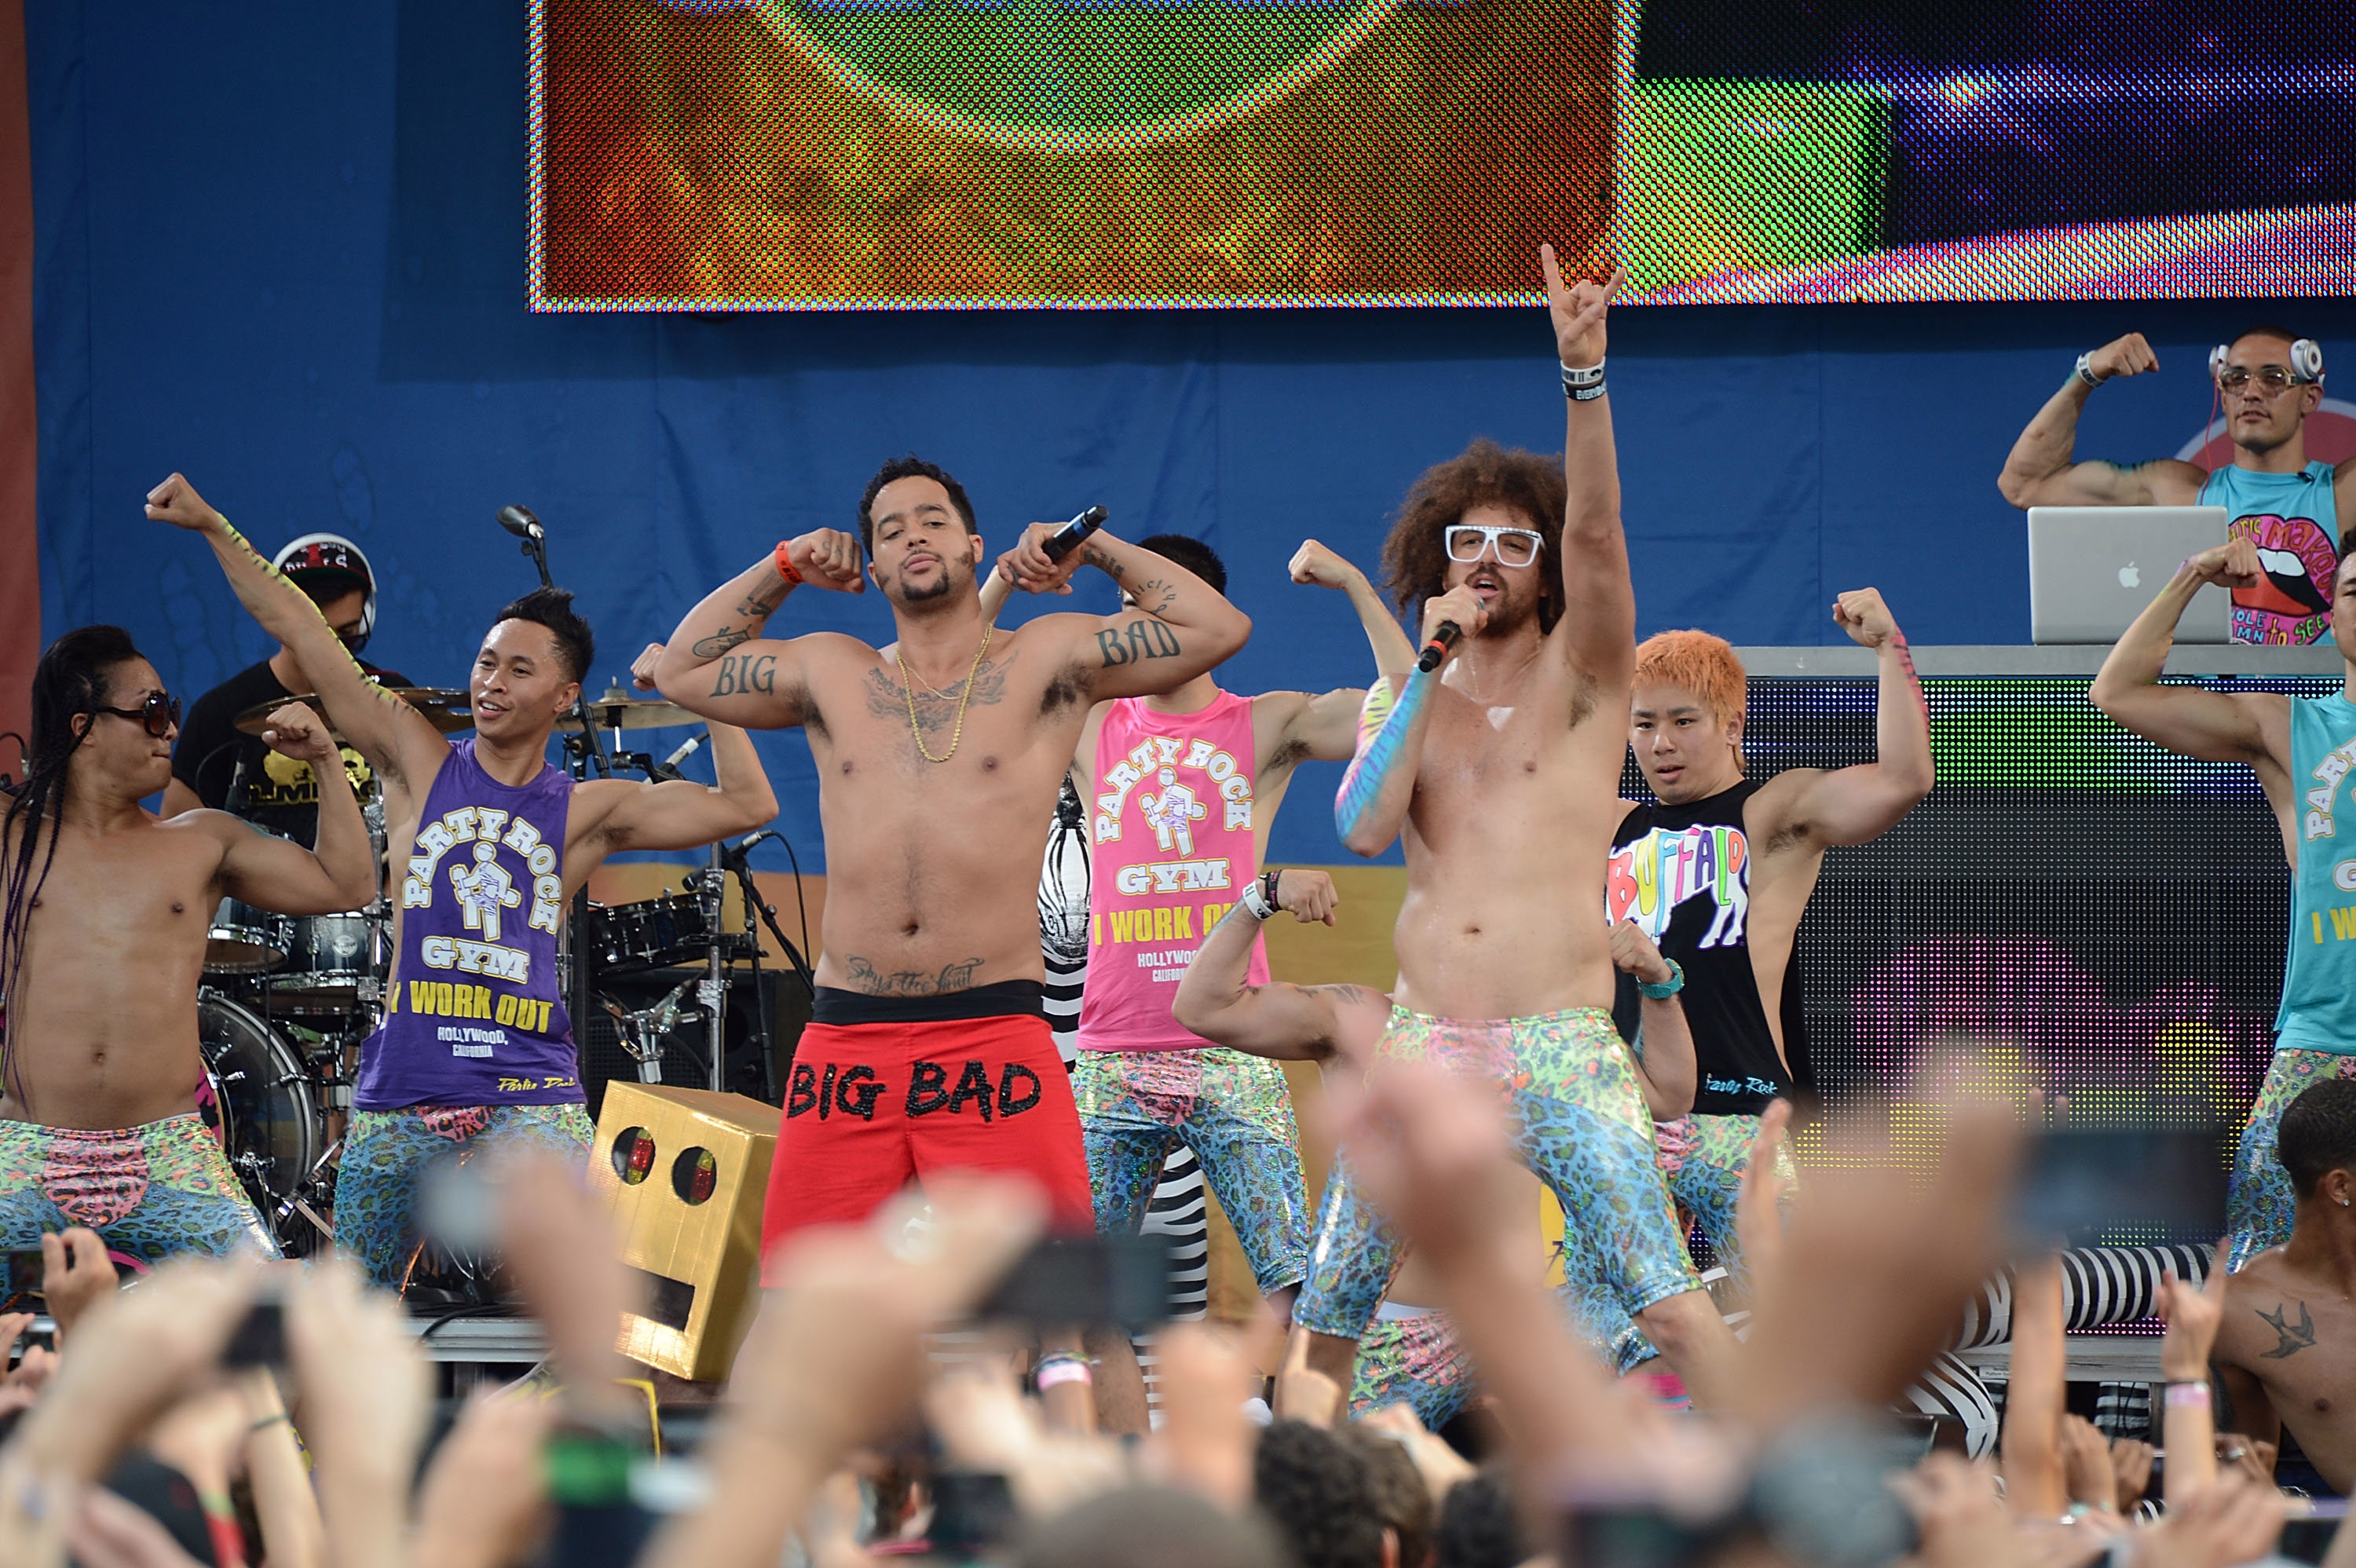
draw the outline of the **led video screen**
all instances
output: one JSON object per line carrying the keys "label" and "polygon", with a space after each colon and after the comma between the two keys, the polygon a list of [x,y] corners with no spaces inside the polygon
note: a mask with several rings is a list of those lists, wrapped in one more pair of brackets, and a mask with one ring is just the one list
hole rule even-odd
{"label": "led video screen", "polygon": [[[1943,1039],[1967,1038],[1985,1046],[1984,1067],[2013,1087],[2034,1085],[2066,1097],[2074,1120],[2238,1127],[2266,1069],[2287,928],[2288,877],[2279,831],[2248,767],[2180,759],[2123,731],[2091,706],[2083,678],[1926,678],[1939,782],[1930,796],[1879,841],[1830,851],[1794,951],[1805,990],[1804,1027],[1818,1090],[1829,1100],[1889,1099],[1900,1140],[1933,1131],[1919,1079]],[[1753,677],[1745,731],[1750,775],[1872,760],[1877,689],[1870,679]],[[2205,685],[2316,696],[2338,689],[2329,678],[2274,678]],[[1631,761],[1622,793],[1649,798]]]}
{"label": "led video screen", "polygon": [[541,311],[1537,304],[1539,241],[1590,270],[1616,258],[1642,302],[2312,296],[2356,293],[2356,53],[2337,4],[2122,0],[531,0],[530,299]]}

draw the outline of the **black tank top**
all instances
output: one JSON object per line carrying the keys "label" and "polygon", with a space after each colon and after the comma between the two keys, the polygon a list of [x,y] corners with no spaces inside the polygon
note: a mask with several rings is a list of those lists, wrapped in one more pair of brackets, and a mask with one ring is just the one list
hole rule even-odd
{"label": "black tank top", "polygon": [[[1743,808],[1761,785],[1748,780],[1715,795],[1682,805],[1638,805],[1616,831],[1607,880],[1607,909],[1613,922],[1633,918],[1684,970],[1686,983],[1680,997],[1695,1042],[1698,1072],[1696,1114],[1755,1115],[1774,1098],[1793,1093],[1795,1072],[1785,1070],[1764,1011],[1747,940],[1751,855]],[[1786,1047],[1803,1086],[1809,1082],[1796,952],[1785,969],[1779,1009]],[[1633,977],[1621,975],[1614,1018],[1624,1038],[1634,1039],[1641,998]]]}

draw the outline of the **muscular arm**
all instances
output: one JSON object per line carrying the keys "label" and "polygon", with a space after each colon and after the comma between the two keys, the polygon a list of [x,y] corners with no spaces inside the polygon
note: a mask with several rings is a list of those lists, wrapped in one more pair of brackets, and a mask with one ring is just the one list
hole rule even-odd
{"label": "muscular arm", "polygon": [[2192,464],[2170,459],[2124,466],[2102,461],[2072,462],[2075,429],[2092,389],[2072,373],[2041,408],[2014,444],[1997,478],[1998,489],[2015,507],[2063,505],[2092,506],[2187,505],[2196,500],[2205,475]]}
{"label": "muscular arm", "polygon": [[1380,854],[1398,837],[1411,803],[1424,738],[1430,724],[1431,693],[1439,677],[1419,671],[1406,675],[1396,696],[1393,681],[1378,681],[1367,693],[1360,717],[1358,746],[1335,799],[1336,831],[1353,853],[1368,858]]}
{"label": "muscular arm", "polygon": [[[1078,553],[1081,560],[1110,576],[1137,608],[1110,617],[1057,617],[1062,634],[1075,638],[1075,658],[1093,674],[1089,694],[1098,700],[1164,693],[1216,667],[1242,647],[1250,632],[1250,619],[1198,577],[1174,561],[1099,532]],[[1036,547],[1028,538],[1012,555],[1021,557]]]}
{"label": "muscular arm", "polygon": [[1246,907],[1237,902],[1205,937],[1179,987],[1173,1006],[1173,1018],[1183,1028],[1215,1044],[1276,1060],[1323,1061],[1339,1050],[1339,1005],[1376,996],[1361,987],[1347,986],[1304,987],[1279,982],[1255,987],[1246,983],[1248,962],[1262,923]]}
{"label": "muscular arm", "polygon": [[773,553],[708,595],[684,616],[666,640],[654,673],[657,685],[668,699],[723,725],[771,729],[802,724],[807,684],[802,641],[759,638],[767,620],[794,590],[778,570]]}
{"label": "muscular arm", "polygon": [[[1320,761],[1345,761],[1354,755],[1358,737],[1358,721],[1367,694],[1360,688],[1340,688],[1312,697],[1289,724],[1285,737],[1303,755]],[[1400,626],[1361,572],[1346,562],[1339,562],[1338,576],[1358,615],[1379,679],[1406,678],[1415,667],[1416,652]],[[1301,556],[1294,558],[1298,579]]]}
{"label": "muscular arm", "polygon": [[377,892],[377,862],[366,826],[337,749],[323,725],[301,704],[290,704],[275,711],[265,737],[276,751],[308,763],[318,784],[315,845],[310,850],[255,831],[224,813],[207,813],[208,825],[226,840],[220,877],[224,889],[233,896],[262,908],[298,916],[353,910],[369,902]]}
{"label": "muscular arm", "polygon": [[712,787],[684,779],[650,783],[594,781],[575,786],[573,809],[589,816],[588,831],[574,841],[577,848],[594,847],[594,858],[586,865],[567,864],[567,881],[575,886],[605,854],[623,850],[680,849],[700,847],[759,827],[776,816],[776,800],[748,734],[742,729],[716,722],[709,727],[717,782]]}
{"label": "muscular arm", "polygon": [[148,517],[200,534],[213,550],[235,594],[258,623],[292,651],[315,687],[330,723],[360,751],[387,782],[406,787],[412,779],[429,780],[448,753],[448,744],[423,715],[369,680],[309,597],[255,552],[242,537],[177,473],[148,496]]}
{"label": "muscular arm", "polygon": [[1929,793],[1935,780],[1927,707],[1904,636],[1893,625],[1876,649],[1879,670],[1876,762],[1837,770],[1781,775],[1794,780],[1787,803],[1769,798],[1781,794],[1772,783],[1762,794],[1760,804],[1767,807],[1761,840],[1771,845],[1788,828],[1797,827],[1817,845],[1852,845],[1869,842],[1888,830]]}
{"label": "muscular arm", "polygon": [[[2253,693],[2225,694],[2190,687],[2164,687],[2159,684],[2178,621],[2206,580],[2195,563],[2220,552],[2210,551],[2181,567],[2130,627],[2105,660],[2089,692],[2095,706],[2126,729],[2173,752],[2202,761],[2266,763],[2288,771],[2288,699],[2279,695]],[[2218,550],[2248,549],[2250,570],[2256,571],[2254,549],[2244,539]]]}

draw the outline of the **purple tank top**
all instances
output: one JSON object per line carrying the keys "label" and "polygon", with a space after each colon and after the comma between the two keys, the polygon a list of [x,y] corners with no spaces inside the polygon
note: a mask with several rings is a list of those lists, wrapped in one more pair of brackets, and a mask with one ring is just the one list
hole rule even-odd
{"label": "purple tank top", "polygon": [[383,1021],[364,1044],[354,1106],[377,1112],[415,1105],[556,1104],[583,1102],[576,1054],[559,977],[556,954],[565,910],[561,872],[572,782],[552,764],[521,788],[500,784],[477,765],[472,739],[456,744],[432,785],[405,865],[396,860],[402,933],[400,956]]}

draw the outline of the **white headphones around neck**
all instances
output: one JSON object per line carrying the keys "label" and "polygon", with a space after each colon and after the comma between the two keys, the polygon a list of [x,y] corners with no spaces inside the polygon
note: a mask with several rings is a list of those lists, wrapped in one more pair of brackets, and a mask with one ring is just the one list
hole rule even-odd
{"label": "white headphones around neck", "polygon": [[[2288,358],[2289,368],[2296,380],[2303,384],[2319,383],[2325,375],[2320,346],[2311,338],[2299,338],[2291,343]],[[2209,370],[2213,381],[2222,377],[2230,347],[2230,343],[2214,346],[2209,357]]]}

